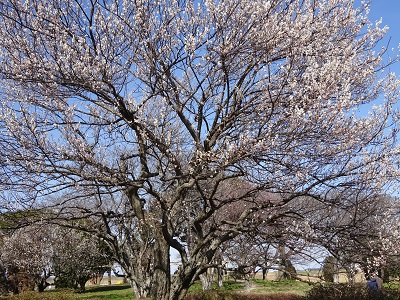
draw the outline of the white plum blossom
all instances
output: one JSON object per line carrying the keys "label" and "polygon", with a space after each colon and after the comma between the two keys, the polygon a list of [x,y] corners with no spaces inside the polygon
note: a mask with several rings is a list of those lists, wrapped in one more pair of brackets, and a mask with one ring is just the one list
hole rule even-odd
{"label": "white plum blossom", "polygon": [[[102,237],[111,245],[137,296],[165,300],[182,299],[193,281],[211,265],[219,245],[239,235],[261,210],[271,215],[261,222],[277,230],[288,217],[305,212],[296,200],[309,197],[328,205],[331,192],[363,188],[366,195],[382,194],[398,188],[399,148],[397,144],[399,81],[387,68],[398,59],[386,60],[386,49],[375,50],[388,29],[368,18],[368,4],[355,7],[352,0],[298,0],[166,1],[127,1],[5,0],[0,3],[0,119],[1,185],[5,199],[15,199],[15,203],[0,207],[48,208],[60,218],[91,218],[104,225],[85,229]],[[243,208],[236,220],[217,218],[228,204],[239,204],[243,201],[253,203]],[[178,252],[182,265],[177,276],[170,277],[169,254],[171,248]],[[290,226],[296,234],[304,227],[304,239],[313,238],[314,233],[306,221]],[[262,192],[275,193],[278,200],[253,204]],[[110,203],[121,203],[114,209]]]}

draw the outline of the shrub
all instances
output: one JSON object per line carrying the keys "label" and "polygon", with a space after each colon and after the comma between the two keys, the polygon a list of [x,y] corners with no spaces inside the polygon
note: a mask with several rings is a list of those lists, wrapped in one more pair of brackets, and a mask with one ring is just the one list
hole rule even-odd
{"label": "shrub", "polygon": [[7,299],[10,300],[76,300],[76,297],[73,292],[69,290],[64,290],[66,291],[40,293],[32,291],[33,292],[26,292],[15,295],[12,296]]}
{"label": "shrub", "polygon": [[272,294],[249,294],[235,293],[219,291],[205,291],[207,292],[195,293],[190,293],[184,300],[305,300],[305,297],[293,294],[280,293]]}
{"label": "shrub", "polygon": [[328,284],[324,285],[315,285],[306,295],[306,300],[358,300],[365,299],[366,295],[366,291],[364,287],[359,286],[355,286],[344,284]]}
{"label": "shrub", "polygon": [[304,300],[305,298],[304,296],[296,295],[297,294],[281,293],[276,293],[272,294],[263,294],[265,295],[259,294],[251,294],[243,295],[243,298],[239,298],[237,299],[244,300]]}
{"label": "shrub", "polygon": [[396,288],[386,287],[378,294],[372,294],[368,293],[364,285],[338,284],[323,284],[321,285],[315,285],[311,290],[307,292],[306,300],[398,300],[400,295],[399,291]]}
{"label": "shrub", "polygon": [[185,300],[237,300],[237,298],[232,298],[235,296],[231,293],[222,291],[201,291],[203,292],[189,293],[185,298]]}

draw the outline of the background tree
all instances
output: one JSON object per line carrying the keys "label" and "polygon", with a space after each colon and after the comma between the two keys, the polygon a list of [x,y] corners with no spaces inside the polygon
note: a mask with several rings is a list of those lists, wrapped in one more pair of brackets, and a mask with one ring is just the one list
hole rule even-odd
{"label": "background tree", "polygon": [[334,256],[337,261],[337,265],[345,269],[349,278],[349,282],[354,282],[355,275],[361,267],[367,277],[377,272],[386,265],[386,261],[392,256],[397,256],[396,244],[398,240],[398,235],[396,227],[397,221],[397,206],[396,202],[393,198],[380,195],[370,194],[365,194],[366,190],[349,189],[343,192],[328,196],[332,203],[324,209],[320,204],[315,203],[314,208],[317,210],[313,213],[315,216],[311,225],[314,230],[314,238],[316,244],[322,246],[326,249]]}
{"label": "background tree", "polygon": [[250,238],[246,237],[245,235],[241,235],[232,240],[229,241],[225,247],[223,254],[226,260],[233,269],[233,271],[236,281],[236,278],[244,279],[246,284],[246,290],[249,291],[251,286],[250,279],[254,278],[255,272],[256,274],[256,269],[259,264],[258,258],[253,251],[253,245]]}
{"label": "background tree", "polygon": [[268,270],[273,269],[275,271],[278,260],[276,249],[270,241],[266,241],[260,237],[243,234],[222,246],[222,252],[224,255],[224,260],[232,264],[238,265],[242,264],[245,269],[249,269],[257,272],[261,271],[263,280],[267,279]]}
{"label": "background tree", "polygon": [[[244,278],[248,279],[261,269],[265,278],[268,269],[278,270],[278,279],[292,279],[296,277],[296,272],[292,265],[291,260],[297,256],[305,253],[306,243],[299,234],[298,229],[299,223],[293,223],[293,219],[298,217],[292,215],[290,210],[279,204],[277,207],[254,214],[252,220],[248,223],[245,231],[235,238],[224,243],[221,247],[224,258],[229,264],[234,264],[238,274]],[[276,202],[280,201],[275,194],[268,193],[261,193],[251,202],[235,202],[235,204],[225,206],[224,211],[224,219],[230,218],[234,220],[240,216],[244,207],[256,207],[266,201]],[[272,227],[269,221],[270,215],[279,215],[279,220],[274,221]],[[247,190],[246,184],[242,183],[242,190]]]}
{"label": "background tree", "polygon": [[13,292],[15,293],[23,291],[36,289],[41,293],[49,284],[46,280],[54,274],[56,287],[64,287],[73,288],[79,291],[84,291],[86,282],[97,273],[103,273],[111,267],[112,263],[110,251],[107,245],[98,238],[69,228],[62,227],[46,224],[40,224],[36,223],[9,232],[3,238],[0,248],[0,261],[7,273],[7,277],[8,285],[14,287]]}
{"label": "background tree", "polygon": [[5,268],[1,265],[0,266],[0,295],[8,294],[9,290],[9,284],[6,276],[6,272]]}
{"label": "background tree", "polygon": [[325,258],[322,270],[322,274],[323,278],[326,282],[333,282],[337,283],[338,281],[338,275],[339,267],[337,263],[337,261],[333,256],[329,256]]}
{"label": "background tree", "polygon": [[39,292],[43,292],[48,285],[47,280],[51,275],[52,265],[51,261],[53,253],[51,243],[53,239],[52,230],[45,224],[38,224],[22,228],[17,230],[10,235],[3,237],[0,254],[0,261],[6,270],[8,280],[13,281],[14,293],[29,290],[33,290],[36,288]]}
{"label": "background tree", "polygon": [[[86,231],[102,231],[125,271],[138,298],[150,295],[154,299],[181,299],[195,279],[209,268],[220,245],[254,226],[254,216],[264,211],[266,225],[279,231],[288,220],[301,219],[295,204],[299,197],[310,196],[324,204],[330,200],[323,195],[328,187],[368,185],[371,190],[386,189],[397,175],[396,114],[393,108],[398,96],[398,83],[394,75],[385,72],[384,50],[376,52],[375,47],[386,31],[369,22],[365,6],[356,9],[352,0],[302,1],[185,1],[93,1],[5,0],[0,2],[0,72],[1,84],[0,125],[1,177],[4,198],[15,194],[15,201],[1,207],[52,207],[57,216],[75,218],[71,213],[77,209],[88,217],[105,215],[95,204],[105,193],[121,199],[130,213],[121,218],[133,231],[125,239],[133,256],[112,246],[121,243],[112,239],[113,229],[103,225]],[[225,205],[248,202],[236,219],[222,218]],[[175,277],[170,277],[170,248],[178,252],[182,264]],[[383,100],[364,118],[355,113],[365,105],[371,105],[383,93]],[[254,201],[264,191],[279,194],[278,201]],[[181,240],[182,228],[186,229],[191,245]],[[241,191],[239,182],[249,182],[250,189]],[[143,268],[134,268],[140,257]],[[284,207],[293,202],[290,211]]]}
{"label": "background tree", "polygon": [[77,291],[81,292],[85,291],[85,285],[87,281],[98,273],[102,273],[103,274],[111,267],[112,263],[104,245],[103,246],[100,240],[78,231],[74,230],[68,230],[60,228],[57,233],[60,238],[56,240],[53,246],[53,254],[52,259],[55,278],[55,286],[63,288],[72,288]]}

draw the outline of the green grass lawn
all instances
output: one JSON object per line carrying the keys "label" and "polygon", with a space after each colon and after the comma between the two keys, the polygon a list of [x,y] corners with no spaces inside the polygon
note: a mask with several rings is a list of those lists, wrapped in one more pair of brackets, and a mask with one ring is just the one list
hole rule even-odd
{"label": "green grass lawn", "polygon": [[88,287],[85,293],[80,294],[76,294],[77,299],[83,299],[87,300],[94,299],[98,300],[102,299],[113,300],[132,300],[135,298],[132,290],[129,285],[113,285],[111,286],[104,286]]}
{"label": "green grass lawn", "polygon": [[[86,292],[82,293],[75,293],[71,290],[53,290],[42,293],[30,292],[17,295],[7,298],[7,300],[103,300],[135,300],[132,289],[129,285],[114,285],[106,286],[97,286],[87,287]],[[275,282],[259,280],[254,280],[251,284],[250,294],[256,294],[279,293],[287,293],[303,295],[310,289],[309,285],[305,283],[296,281],[289,281]],[[226,292],[237,292],[244,291],[245,287],[245,283],[242,281],[224,281],[224,287],[219,290]],[[190,288],[190,293],[201,293],[202,288],[200,283],[197,283]],[[215,284],[212,289],[219,289]]]}
{"label": "green grass lawn", "polygon": [[111,300],[131,300],[135,299],[132,289],[129,285],[112,285],[110,286],[100,286],[88,287],[84,293],[75,293],[71,290],[55,290],[45,291],[44,293],[30,292],[23,293],[9,297],[3,298],[0,297],[0,300],[4,299],[11,300],[82,300],[100,300],[104,299]]}
{"label": "green grass lawn", "polygon": [[290,293],[305,296],[306,292],[310,290],[312,286],[304,282],[296,281],[278,281],[274,282],[261,280],[255,280],[252,282],[251,291],[253,293],[259,294],[270,293]]}
{"label": "green grass lawn", "polygon": [[[295,294],[303,296],[305,295],[307,291],[311,289],[310,285],[304,282],[296,281],[274,281],[255,280],[251,281],[250,292],[252,294],[265,294],[286,293]],[[221,290],[232,292],[239,292],[245,290],[245,285],[244,281],[235,281],[223,281],[224,286]],[[202,287],[200,283],[195,283],[189,290],[190,293],[199,293],[202,291]],[[216,284],[213,284],[213,289],[219,290]]]}

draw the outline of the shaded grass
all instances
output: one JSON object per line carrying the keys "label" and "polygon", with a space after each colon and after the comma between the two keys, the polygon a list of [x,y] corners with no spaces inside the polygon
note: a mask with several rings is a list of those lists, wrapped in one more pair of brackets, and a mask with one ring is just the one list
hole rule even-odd
{"label": "shaded grass", "polygon": [[96,286],[87,288],[86,292],[75,295],[78,297],[75,299],[98,300],[102,299],[113,300],[131,300],[135,299],[132,289],[129,285],[113,285],[109,286]]}
{"label": "shaded grass", "polygon": [[47,291],[43,293],[33,292],[35,291],[29,292],[25,292],[20,294],[9,296],[10,297],[0,298],[0,299],[15,300],[75,300],[77,299],[76,295],[73,290],[55,290],[53,291]]}

